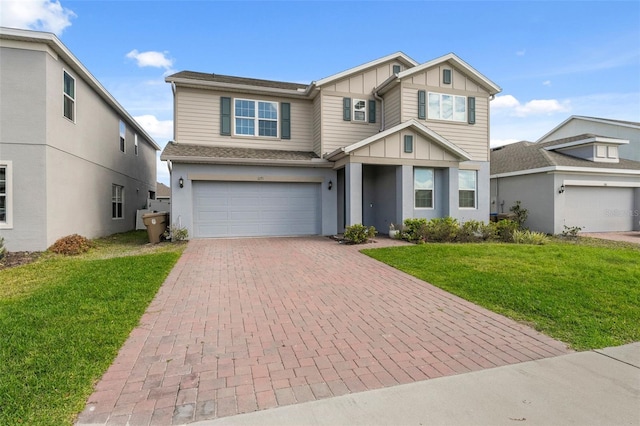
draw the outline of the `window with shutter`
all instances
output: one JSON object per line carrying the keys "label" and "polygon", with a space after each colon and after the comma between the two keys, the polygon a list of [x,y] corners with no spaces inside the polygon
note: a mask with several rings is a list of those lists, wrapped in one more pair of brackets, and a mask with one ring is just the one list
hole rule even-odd
{"label": "window with shutter", "polygon": [[421,119],[426,119],[426,92],[423,90],[419,90],[418,93],[418,118]]}
{"label": "window with shutter", "polygon": [[343,98],[343,120],[346,121],[351,121],[351,98],[347,97]]}
{"label": "window with shutter", "polygon": [[290,110],[290,103],[284,103],[284,102],[280,104],[281,108],[281,139],[291,139],[291,133]]}

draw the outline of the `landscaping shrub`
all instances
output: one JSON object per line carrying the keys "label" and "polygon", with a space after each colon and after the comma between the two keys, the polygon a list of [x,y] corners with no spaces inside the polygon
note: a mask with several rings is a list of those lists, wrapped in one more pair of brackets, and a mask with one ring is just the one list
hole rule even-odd
{"label": "landscaping shrub", "polygon": [[508,219],[504,219],[492,224],[494,228],[494,239],[503,242],[513,242],[513,234],[519,227],[517,222]]}
{"label": "landscaping shrub", "polygon": [[566,239],[573,240],[577,240],[578,233],[582,230],[582,227],[577,226],[571,227],[564,225],[564,229],[561,234],[561,237]]}
{"label": "landscaping shrub", "polygon": [[2,259],[3,258],[5,254],[4,239],[3,237],[0,237],[0,259]]}
{"label": "landscaping shrub", "polygon": [[58,254],[69,255],[77,255],[86,252],[95,245],[88,239],[77,234],[73,234],[59,239],[47,250]]}
{"label": "landscaping shrub", "polygon": [[374,226],[367,227],[361,224],[354,224],[345,228],[344,238],[350,243],[355,244],[359,244],[366,243],[369,239],[374,237],[377,232]]}
{"label": "landscaping shrub", "polygon": [[455,240],[460,228],[459,222],[455,219],[450,217],[446,217],[442,218],[435,218],[430,220],[427,224],[427,241],[442,242],[453,242]]}
{"label": "landscaping shrub", "polygon": [[164,232],[163,236],[165,239],[169,239],[173,241],[183,241],[188,239],[188,229],[177,225],[172,225]]}
{"label": "landscaping shrub", "polygon": [[425,242],[427,233],[427,220],[423,218],[409,218],[404,221],[404,226],[402,234],[402,238],[408,241],[413,242]]}
{"label": "landscaping shrub", "polygon": [[491,223],[485,223],[481,221],[474,220],[470,220],[461,224],[458,230],[456,238],[456,242],[475,242],[486,241],[492,238],[494,234],[494,228]]}
{"label": "landscaping shrub", "polygon": [[528,216],[528,210],[521,207],[521,201],[516,201],[514,205],[510,207],[510,211],[515,215],[515,219],[514,219],[518,226],[518,229],[522,230],[526,229],[524,226]]}
{"label": "landscaping shrub", "polygon": [[535,232],[527,230],[515,230],[513,233],[513,242],[517,244],[521,244],[544,245],[550,241],[549,237],[545,234],[540,232]]}

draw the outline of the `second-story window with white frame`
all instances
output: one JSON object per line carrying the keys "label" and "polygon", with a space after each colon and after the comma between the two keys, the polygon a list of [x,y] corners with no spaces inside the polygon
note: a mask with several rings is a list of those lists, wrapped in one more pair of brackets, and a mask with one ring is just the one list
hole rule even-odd
{"label": "second-story window with white frame", "polygon": [[235,129],[235,135],[242,135],[278,138],[278,102],[256,100],[240,99],[235,99],[234,105]]}
{"label": "second-story window with white frame", "polygon": [[474,170],[459,170],[459,207],[461,208],[476,209],[477,191],[477,172]]}
{"label": "second-story window with white frame", "polygon": [[353,101],[353,121],[362,122],[367,122],[367,100],[355,99]]}
{"label": "second-story window with white frame", "polygon": [[125,152],[126,147],[125,142],[126,144],[126,127],[125,123],[121,120],[120,119],[119,126],[119,147],[121,152]]}
{"label": "second-story window with white frame", "polygon": [[467,98],[464,96],[429,92],[428,97],[428,118],[431,119],[465,122],[467,121]]}
{"label": "second-story window with white frame", "polygon": [[70,74],[63,70],[63,116],[74,122],[75,122],[75,112],[76,90],[75,80]]}

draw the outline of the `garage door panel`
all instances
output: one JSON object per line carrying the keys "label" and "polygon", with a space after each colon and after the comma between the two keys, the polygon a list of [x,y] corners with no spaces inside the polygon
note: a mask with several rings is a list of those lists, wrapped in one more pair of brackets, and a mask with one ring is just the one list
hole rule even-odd
{"label": "garage door panel", "polygon": [[633,188],[607,187],[588,187],[568,186],[565,193],[565,225],[570,227],[577,226],[583,227],[583,232],[604,232],[627,231],[633,230],[633,217],[630,213],[633,209]]}
{"label": "garage door panel", "polygon": [[312,235],[319,233],[320,206],[319,195],[319,184],[307,183],[241,182],[194,182],[194,236],[200,237]]}

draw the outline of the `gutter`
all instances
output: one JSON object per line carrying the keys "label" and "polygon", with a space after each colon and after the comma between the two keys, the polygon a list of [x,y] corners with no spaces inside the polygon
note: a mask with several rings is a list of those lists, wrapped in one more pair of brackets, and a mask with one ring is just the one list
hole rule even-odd
{"label": "gutter", "polygon": [[218,164],[241,165],[281,166],[305,167],[318,168],[333,168],[333,162],[324,159],[306,160],[285,160],[263,159],[241,158],[219,158],[203,157],[181,156],[161,156],[161,160],[171,162],[191,164]]}
{"label": "gutter", "polygon": [[376,100],[380,101],[381,105],[381,126],[379,130],[379,132],[381,132],[385,130],[385,122],[384,103],[384,99],[380,96],[379,95],[377,89],[374,88],[373,93],[373,95]]}

